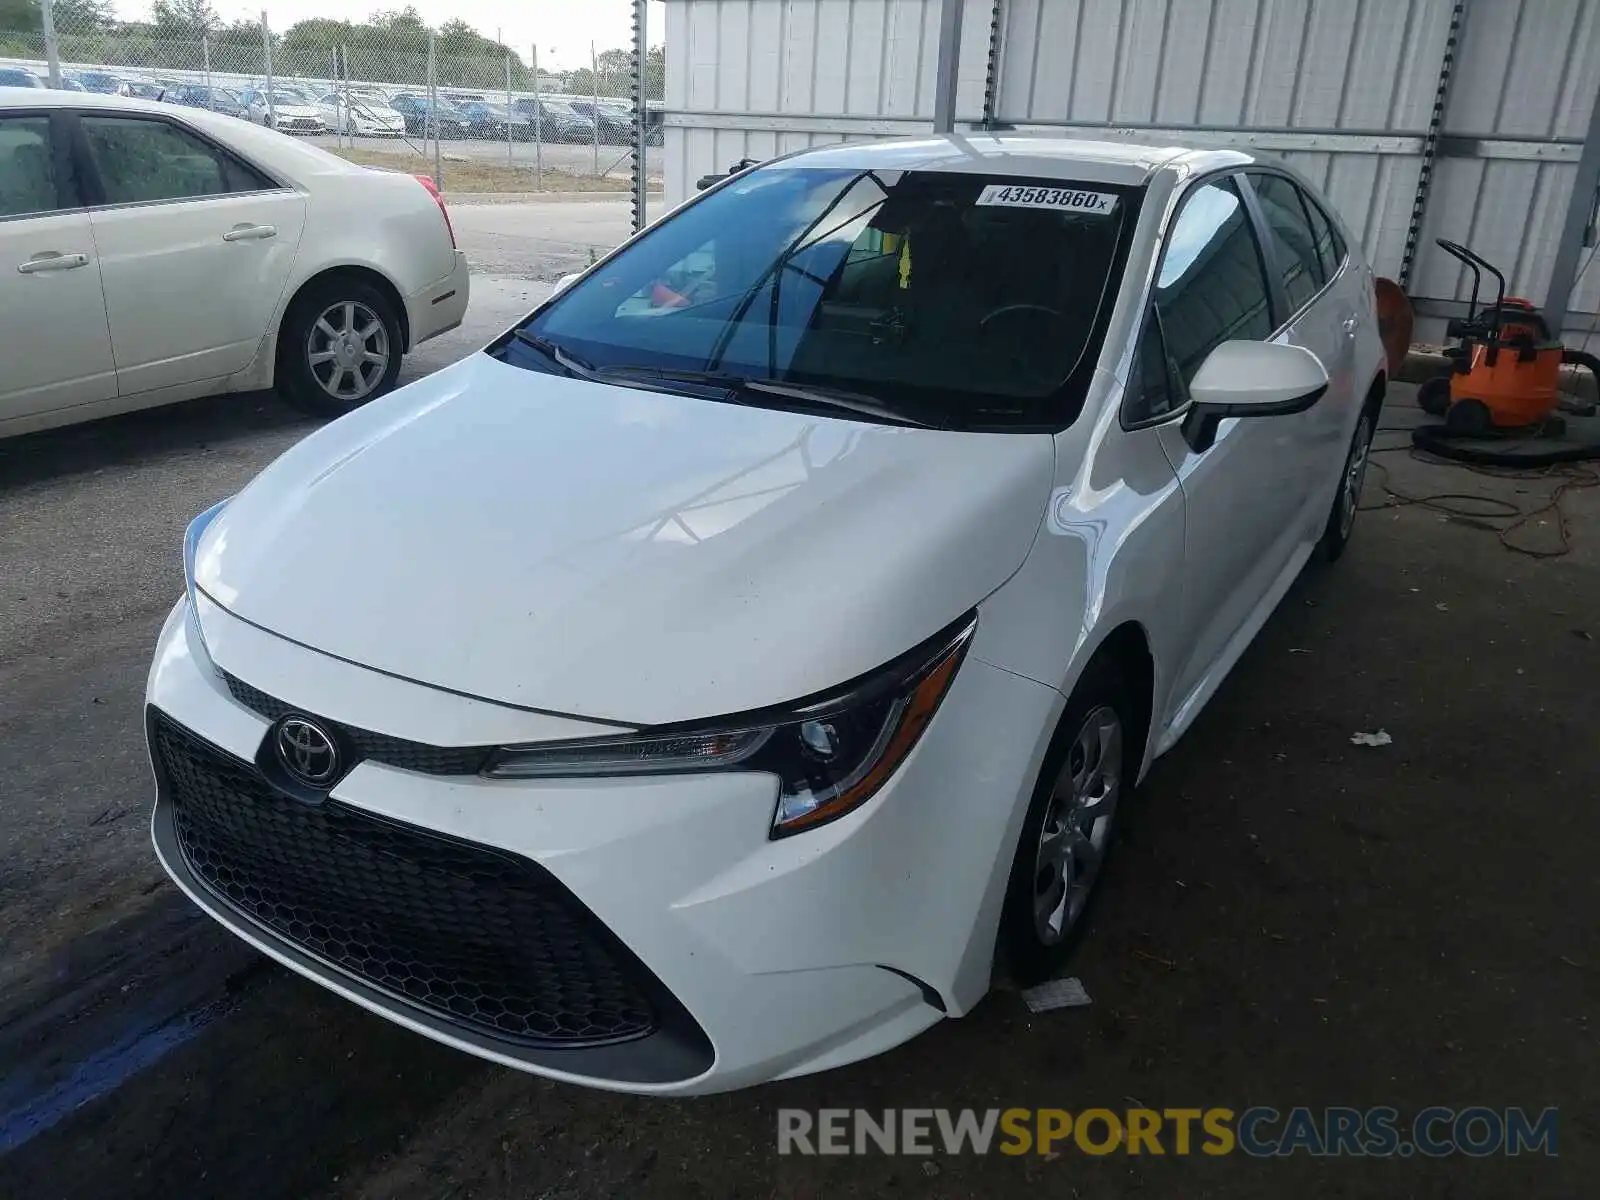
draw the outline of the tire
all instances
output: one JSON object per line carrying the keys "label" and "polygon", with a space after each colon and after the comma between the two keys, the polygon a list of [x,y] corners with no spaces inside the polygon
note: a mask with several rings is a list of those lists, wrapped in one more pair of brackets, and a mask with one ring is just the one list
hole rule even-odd
{"label": "tire", "polygon": [[[1121,675],[1107,663],[1094,663],[1083,676],[1068,703],[1044,763],[1020,834],[1003,907],[998,947],[1000,965],[1018,984],[1029,985],[1051,976],[1069,956],[1087,926],[1091,904],[1115,835],[1117,810],[1125,805],[1137,774],[1142,737],[1136,711]],[[1092,855],[1070,853],[1072,843],[1092,850]],[[1075,841],[1066,837],[1069,823],[1083,836]],[[1069,887],[1065,866],[1077,875]]]}
{"label": "tire", "polygon": [[1450,406],[1450,382],[1448,377],[1440,376],[1425,381],[1418,387],[1417,402],[1422,410],[1430,416],[1443,417]]}
{"label": "tire", "polygon": [[1480,400],[1470,397],[1458,401],[1450,407],[1445,419],[1446,428],[1452,436],[1467,437],[1487,437],[1493,433],[1493,420],[1488,406]]}
{"label": "tire", "polygon": [[[302,290],[289,307],[278,339],[276,387],[286,400],[317,416],[338,417],[392,390],[401,365],[404,341],[399,316],[392,301],[371,285],[355,277],[335,275]],[[354,337],[345,339],[346,321],[354,318]]]}
{"label": "tire", "polygon": [[1367,470],[1371,457],[1371,443],[1375,432],[1376,412],[1370,408],[1365,408],[1360,418],[1350,444],[1319,546],[1322,558],[1327,562],[1337,561],[1343,554],[1352,534]]}

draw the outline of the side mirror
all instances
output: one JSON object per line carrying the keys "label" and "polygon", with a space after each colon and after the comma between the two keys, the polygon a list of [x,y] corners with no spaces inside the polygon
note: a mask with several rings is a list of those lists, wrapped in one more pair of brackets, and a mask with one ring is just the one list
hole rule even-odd
{"label": "side mirror", "polygon": [[1329,383],[1327,372],[1315,354],[1303,347],[1252,341],[1229,341],[1218,346],[1206,357],[1189,388],[1193,404],[1182,425],[1183,437],[1197,454],[1213,445],[1219,423],[1224,417],[1249,418],[1295,414],[1311,408],[1325,392]]}

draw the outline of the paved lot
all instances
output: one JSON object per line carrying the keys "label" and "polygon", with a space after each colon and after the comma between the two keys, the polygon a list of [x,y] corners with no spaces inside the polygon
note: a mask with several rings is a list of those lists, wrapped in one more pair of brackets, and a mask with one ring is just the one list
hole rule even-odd
{"label": "paved lot", "polygon": [[[1094,1005],[1032,1019],[1009,991],[883,1058],[819,1077],[696,1102],[642,1102],[543,1083],[434,1047],[270,966],[194,915],[159,874],[144,843],[149,781],[139,734],[139,699],[155,629],[179,588],[178,536],[189,515],[235,488],[312,426],[268,397],[219,399],[0,444],[0,1196],[473,1197],[928,1195],[1498,1197],[1591,1195],[1600,1129],[1591,1104],[1600,1083],[1600,872],[1600,769],[1589,752],[1593,685],[1600,662],[1600,524],[1592,491],[1571,499],[1573,554],[1541,561],[1505,549],[1492,521],[1414,504],[1366,512],[1344,562],[1307,572],[1186,740],[1159,765],[1134,806],[1087,942],[1074,962]],[[773,1152],[777,1107],[1392,1105],[1407,1112],[1432,1103],[1562,1107],[1558,1158],[1344,1161],[1146,1158],[781,1159]],[[593,239],[626,231],[625,204],[580,213],[455,211],[463,243],[481,268],[467,327],[426,347],[406,368],[414,376],[473,350],[531,304]],[[1393,488],[1409,496],[1476,491],[1532,511],[1558,481],[1492,480],[1386,453]],[[1506,535],[1514,544],[1549,550],[1559,527],[1548,512]],[[1354,747],[1350,734],[1382,728],[1393,745]],[[1409,421],[1409,389],[1398,388],[1388,421]]]}

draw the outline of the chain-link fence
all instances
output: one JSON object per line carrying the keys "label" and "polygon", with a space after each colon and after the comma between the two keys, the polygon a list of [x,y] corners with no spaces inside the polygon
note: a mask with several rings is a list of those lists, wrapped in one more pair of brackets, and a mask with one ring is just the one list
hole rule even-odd
{"label": "chain-link fence", "polygon": [[[659,188],[664,52],[640,36],[632,45],[591,48],[586,65],[556,73],[536,62],[537,48],[516,49],[456,18],[431,28],[413,8],[375,14],[363,21],[313,19],[275,25],[269,9],[259,21],[220,22],[207,0],[154,0],[146,20],[122,20],[108,0],[0,0],[0,86],[55,86],[208,108],[305,138],[354,161],[430,174],[452,193],[639,190]],[[633,0],[603,0],[642,16],[644,5]],[[643,170],[635,170],[634,141],[641,141]],[[643,123],[635,119],[639,100],[646,113]]]}

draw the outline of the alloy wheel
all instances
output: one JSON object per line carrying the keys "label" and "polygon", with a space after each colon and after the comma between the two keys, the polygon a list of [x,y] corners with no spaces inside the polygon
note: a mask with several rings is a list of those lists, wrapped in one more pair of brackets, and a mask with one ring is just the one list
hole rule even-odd
{"label": "alloy wheel", "polygon": [[327,394],[346,404],[362,400],[374,391],[385,376],[391,355],[388,333],[382,321],[372,309],[357,301],[341,301],[326,308],[313,324],[306,344],[307,362],[312,375]]}
{"label": "alloy wheel", "polygon": [[1364,480],[1370,460],[1370,449],[1373,436],[1372,420],[1364,415],[1359,424],[1351,448],[1341,488],[1339,526],[1341,539],[1348,537],[1353,527],[1364,485]]}
{"label": "alloy wheel", "polygon": [[1082,915],[1108,847],[1115,810],[1121,792],[1123,768],[1123,727],[1116,710],[1102,705],[1089,712],[1075,736],[1052,791],[1036,850],[1033,892],[1035,933],[1045,946],[1059,945]]}

